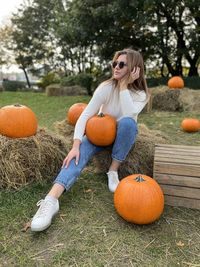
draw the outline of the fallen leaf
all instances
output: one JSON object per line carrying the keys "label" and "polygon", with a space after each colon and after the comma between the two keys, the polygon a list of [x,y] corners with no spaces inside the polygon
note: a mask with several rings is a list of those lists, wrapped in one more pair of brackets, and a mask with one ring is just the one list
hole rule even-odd
{"label": "fallen leaf", "polygon": [[22,229],[23,232],[26,232],[31,226],[31,221],[30,221],[26,223],[25,223],[23,228]]}
{"label": "fallen leaf", "polygon": [[182,247],[185,245],[182,241],[180,241],[176,243],[177,246]]}

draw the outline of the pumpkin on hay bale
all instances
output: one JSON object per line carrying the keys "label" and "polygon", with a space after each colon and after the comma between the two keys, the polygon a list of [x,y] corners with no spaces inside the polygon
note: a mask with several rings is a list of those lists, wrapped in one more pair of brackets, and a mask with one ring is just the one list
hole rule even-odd
{"label": "pumpkin on hay bale", "polygon": [[0,109],[0,134],[8,137],[15,138],[19,138],[28,137],[36,134],[38,125],[36,116],[34,112],[28,107],[23,105],[17,104],[13,104],[15,105],[9,105],[5,106]]}
{"label": "pumpkin on hay bale", "polygon": [[[149,130],[147,126],[143,124],[139,124],[139,132],[134,146],[129,153],[126,159],[122,164],[119,170],[119,174],[121,178],[134,173],[144,173],[150,176],[154,175],[153,174],[154,149],[155,143],[169,143],[167,138],[162,132],[158,131]],[[107,172],[109,167],[111,163],[111,148],[107,148],[107,149],[95,155],[90,163],[92,167],[94,172],[98,173]],[[72,145],[74,128],[65,121],[61,121],[54,125],[55,129],[57,133],[63,136],[68,140],[67,142]]]}
{"label": "pumpkin on hay bale", "polygon": [[175,76],[171,77],[168,81],[168,87],[171,89],[182,89],[184,86],[184,81],[182,77],[178,76]]}
{"label": "pumpkin on hay bale", "polygon": [[11,188],[16,189],[21,186],[26,185],[34,181],[38,181],[46,179],[53,179],[57,174],[62,164],[64,158],[68,152],[68,145],[62,137],[46,131],[45,129],[39,129],[36,135],[26,138],[11,138],[0,135],[0,145],[1,149],[0,154],[0,188]]}
{"label": "pumpkin on hay bale", "polygon": [[76,123],[82,112],[83,112],[87,105],[86,103],[76,103],[72,105],[69,109],[67,113],[67,120],[69,124],[75,126]]}

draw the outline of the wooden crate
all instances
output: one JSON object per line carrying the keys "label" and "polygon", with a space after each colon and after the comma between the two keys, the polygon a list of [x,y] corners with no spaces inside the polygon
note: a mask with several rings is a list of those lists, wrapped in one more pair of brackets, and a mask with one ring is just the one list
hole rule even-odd
{"label": "wooden crate", "polygon": [[176,206],[181,206],[189,208],[200,209],[200,146],[185,146],[179,145],[155,144],[154,169],[154,178],[159,184],[163,190],[165,198],[165,204]]}

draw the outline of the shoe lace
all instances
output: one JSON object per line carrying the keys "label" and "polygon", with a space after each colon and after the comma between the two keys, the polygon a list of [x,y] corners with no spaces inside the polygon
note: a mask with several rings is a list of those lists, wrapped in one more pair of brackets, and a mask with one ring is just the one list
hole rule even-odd
{"label": "shoe lace", "polygon": [[52,205],[52,203],[43,199],[39,200],[41,201],[38,201],[36,205],[39,207],[40,207],[37,212],[35,216],[36,217],[41,217],[46,216],[49,210]]}

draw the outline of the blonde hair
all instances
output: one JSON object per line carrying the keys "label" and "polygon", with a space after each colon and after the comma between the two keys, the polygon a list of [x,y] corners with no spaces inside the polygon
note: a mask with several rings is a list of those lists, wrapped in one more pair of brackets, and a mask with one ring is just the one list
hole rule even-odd
{"label": "blonde hair", "polygon": [[[113,61],[116,61],[120,55],[127,55],[127,64],[129,76],[135,67],[139,67],[140,69],[140,74],[139,78],[132,83],[128,85],[128,89],[131,90],[137,90],[135,91],[144,90],[146,93],[147,97],[149,97],[149,91],[147,86],[146,81],[144,74],[144,64],[142,55],[139,52],[129,48],[116,52],[113,58]],[[112,82],[114,85],[114,87],[117,87],[118,83],[118,82],[113,76],[108,80],[105,82],[108,83]]]}

